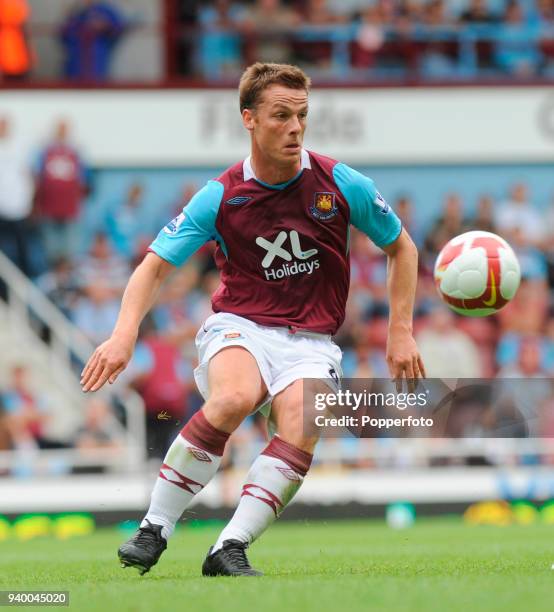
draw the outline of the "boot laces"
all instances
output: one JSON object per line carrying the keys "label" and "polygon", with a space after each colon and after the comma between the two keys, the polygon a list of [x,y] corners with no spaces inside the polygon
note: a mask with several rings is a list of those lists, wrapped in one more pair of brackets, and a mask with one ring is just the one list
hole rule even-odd
{"label": "boot laces", "polygon": [[140,527],[137,535],[135,539],[136,543],[142,545],[156,544],[159,543],[159,533],[153,529],[152,524],[147,520],[148,525],[144,527]]}
{"label": "boot laces", "polygon": [[246,549],[249,545],[246,543],[240,542],[236,541],[238,542],[234,542],[229,546],[224,548],[227,557],[231,561],[240,569],[251,569],[251,567],[246,556]]}

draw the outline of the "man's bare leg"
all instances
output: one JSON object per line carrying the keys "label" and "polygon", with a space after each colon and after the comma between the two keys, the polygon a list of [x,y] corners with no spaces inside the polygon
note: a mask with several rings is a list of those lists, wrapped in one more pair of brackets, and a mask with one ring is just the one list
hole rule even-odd
{"label": "man's bare leg", "polygon": [[275,423],[277,434],[253,464],[247,476],[239,505],[229,524],[224,528],[213,549],[213,553],[223,547],[225,542],[231,540],[243,542],[247,545],[254,541],[280,514],[299,489],[310,466],[318,437],[316,431],[304,432],[304,381],[298,380],[277,395],[272,402],[272,417]]}
{"label": "man's bare leg", "polygon": [[[185,426],[172,444],[165,457],[152,493],[150,507],[136,535],[118,550],[122,564],[136,566],[144,572],[154,565],[165,548],[167,540],[173,532],[176,523],[195,495],[203,489],[217,471],[228,437],[265,397],[267,390],[254,357],[243,347],[228,347],[217,353],[210,361],[208,372],[210,396],[202,408]],[[137,539],[145,542],[143,547]]]}

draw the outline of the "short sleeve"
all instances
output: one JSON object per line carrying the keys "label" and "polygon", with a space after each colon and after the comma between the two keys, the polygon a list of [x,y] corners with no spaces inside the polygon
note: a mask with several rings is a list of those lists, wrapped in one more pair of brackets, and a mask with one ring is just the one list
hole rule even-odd
{"label": "short sleeve", "polygon": [[201,190],[196,193],[180,214],[163,228],[150,246],[150,250],[175,266],[182,266],[186,260],[208,241],[218,238],[215,226],[216,220],[224,190],[223,185],[217,181],[209,181]]}
{"label": "short sleeve", "polygon": [[377,246],[382,247],[389,245],[399,237],[402,229],[401,221],[377,190],[374,183],[371,179],[342,163],[337,163],[333,169],[333,177],[338,187],[350,206],[350,223],[368,236]]}

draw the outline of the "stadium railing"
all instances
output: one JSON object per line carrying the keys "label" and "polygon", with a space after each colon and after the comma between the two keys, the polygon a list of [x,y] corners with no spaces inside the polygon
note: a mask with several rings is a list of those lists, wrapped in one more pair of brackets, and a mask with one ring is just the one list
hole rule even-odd
{"label": "stadium railing", "polygon": [[[84,415],[85,397],[79,387],[79,373],[95,348],[88,338],[70,321],[60,311],[4,254],[0,252],[0,301],[0,309],[4,309],[10,327],[19,331],[33,345],[33,352],[42,353],[44,357],[42,362],[47,364],[47,376],[63,390],[70,406]],[[93,466],[117,467],[128,472],[140,470],[146,459],[146,434],[143,401],[137,393],[129,389],[114,387],[111,393],[125,413],[124,444],[122,453],[110,452],[104,448],[101,452],[88,452],[85,457],[76,449],[44,449],[34,456],[37,463],[60,460],[76,467]],[[21,451],[0,451],[0,471],[11,467]],[[9,347],[5,347],[6,353],[9,353]]]}

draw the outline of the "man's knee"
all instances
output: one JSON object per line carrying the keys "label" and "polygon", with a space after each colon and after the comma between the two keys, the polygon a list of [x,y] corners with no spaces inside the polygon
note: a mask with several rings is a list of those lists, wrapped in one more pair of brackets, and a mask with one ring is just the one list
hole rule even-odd
{"label": "man's knee", "polygon": [[235,429],[250,414],[255,410],[257,403],[257,399],[254,393],[247,390],[239,389],[214,391],[206,403],[203,409],[205,415],[209,422],[216,427],[228,429],[229,428]]}

